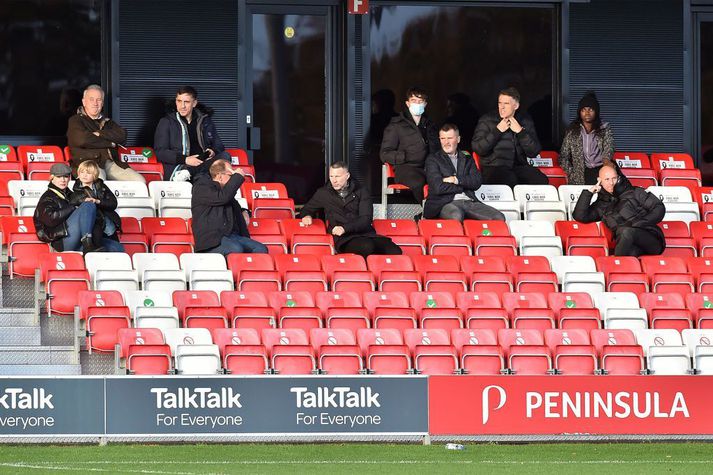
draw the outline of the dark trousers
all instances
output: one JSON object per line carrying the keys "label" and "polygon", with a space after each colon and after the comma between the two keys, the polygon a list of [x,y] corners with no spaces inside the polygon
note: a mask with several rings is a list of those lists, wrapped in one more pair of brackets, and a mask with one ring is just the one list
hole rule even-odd
{"label": "dark trousers", "polygon": [[423,188],[426,183],[425,171],[423,167],[414,166],[406,164],[395,165],[395,182],[407,186],[411,191],[417,204],[422,204],[424,197]]}
{"label": "dark trousers", "polygon": [[487,184],[504,184],[513,187],[519,184],[544,185],[549,183],[548,178],[540,171],[536,168],[528,165],[526,166],[516,166],[512,168],[504,167],[493,167],[485,166],[482,170],[483,182]]}
{"label": "dark trousers", "polygon": [[637,257],[643,255],[656,255],[662,253],[664,249],[658,236],[653,233],[641,228],[625,227],[619,227],[617,230],[616,244],[614,254],[617,256],[633,256]]}
{"label": "dark trousers", "polygon": [[352,238],[339,249],[339,253],[352,253],[360,255],[365,258],[370,255],[398,255],[402,254],[402,249],[389,238],[384,236],[363,236]]}
{"label": "dark trousers", "polygon": [[593,168],[589,168],[585,167],[584,172],[585,185],[593,185],[597,183],[599,171],[601,169],[601,165]]}

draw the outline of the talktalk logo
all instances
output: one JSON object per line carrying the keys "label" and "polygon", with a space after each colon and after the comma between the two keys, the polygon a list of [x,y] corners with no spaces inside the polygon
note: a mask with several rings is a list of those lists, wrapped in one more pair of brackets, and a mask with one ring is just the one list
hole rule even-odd
{"label": "talktalk logo", "polygon": [[44,388],[34,388],[30,391],[25,392],[22,388],[6,388],[3,395],[0,398],[0,407],[6,409],[55,409],[52,402],[53,394],[46,392]]}
{"label": "talktalk logo", "polygon": [[492,410],[493,412],[502,408],[505,404],[507,400],[507,395],[503,387],[495,385],[491,385],[484,388],[482,392],[482,421],[483,425],[487,424],[491,412],[490,403],[490,396],[491,392],[495,392],[498,396],[497,403]]}

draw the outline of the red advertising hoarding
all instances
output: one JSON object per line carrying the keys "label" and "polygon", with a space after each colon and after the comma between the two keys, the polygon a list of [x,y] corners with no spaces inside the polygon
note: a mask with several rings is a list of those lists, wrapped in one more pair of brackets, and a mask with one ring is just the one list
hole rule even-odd
{"label": "red advertising hoarding", "polygon": [[429,381],[429,432],[433,435],[536,434],[713,434],[713,405],[710,398],[713,377],[701,376],[494,376],[430,376]]}

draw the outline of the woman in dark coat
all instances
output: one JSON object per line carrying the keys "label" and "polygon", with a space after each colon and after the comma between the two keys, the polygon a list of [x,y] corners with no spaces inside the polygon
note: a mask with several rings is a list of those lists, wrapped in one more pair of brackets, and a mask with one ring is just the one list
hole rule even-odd
{"label": "woman in dark coat", "polygon": [[[602,221],[611,231],[616,243],[614,255],[619,256],[634,256],[660,254],[665,248],[665,241],[663,233],[657,225],[665,216],[665,207],[657,197],[641,188],[633,186],[624,175],[619,174],[615,165],[607,163],[600,169],[598,182],[591,189],[582,191],[573,212],[574,219],[585,223]],[[597,193],[597,201],[590,203],[594,193]]]}

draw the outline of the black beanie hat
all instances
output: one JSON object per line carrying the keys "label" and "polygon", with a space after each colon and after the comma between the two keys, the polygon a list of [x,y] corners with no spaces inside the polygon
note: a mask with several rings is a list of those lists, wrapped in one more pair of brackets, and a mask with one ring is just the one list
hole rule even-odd
{"label": "black beanie hat", "polygon": [[594,92],[590,91],[585,94],[580,100],[578,104],[578,108],[577,110],[579,114],[583,108],[588,107],[592,109],[595,113],[597,117],[599,117],[600,111],[600,106],[596,96]]}

